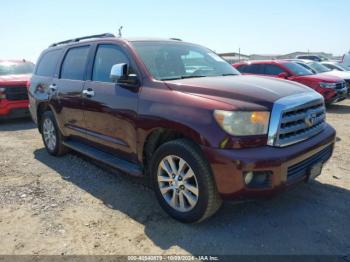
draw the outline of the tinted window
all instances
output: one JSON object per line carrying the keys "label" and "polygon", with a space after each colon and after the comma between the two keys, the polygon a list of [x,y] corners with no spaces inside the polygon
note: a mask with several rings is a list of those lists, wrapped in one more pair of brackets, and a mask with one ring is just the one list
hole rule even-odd
{"label": "tinted window", "polygon": [[245,71],[241,71],[242,73],[259,74],[264,74],[264,64],[252,64],[250,65],[245,65],[244,70]]}
{"label": "tinted window", "polygon": [[110,78],[110,72],[113,65],[121,63],[125,63],[129,64],[129,61],[125,54],[120,50],[120,48],[114,45],[100,45],[97,50],[94,63],[92,80],[95,81],[108,82],[112,82]]}
{"label": "tinted window", "polygon": [[83,47],[73,48],[69,50],[65,57],[64,61],[62,65],[61,74],[61,78],[66,79],[79,80],[83,80],[88,55],[89,47],[90,46],[85,46]]}
{"label": "tinted window", "polygon": [[280,67],[279,66],[270,64],[266,64],[265,67],[265,74],[270,75],[277,75],[283,72],[285,72],[285,70],[284,70]]}
{"label": "tinted window", "polygon": [[53,77],[55,72],[59,57],[61,53],[61,50],[53,50],[55,51],[50,51],[44,54],[41,58],[39,62],[37,67],[36,74],[40,76],[44,76]]}

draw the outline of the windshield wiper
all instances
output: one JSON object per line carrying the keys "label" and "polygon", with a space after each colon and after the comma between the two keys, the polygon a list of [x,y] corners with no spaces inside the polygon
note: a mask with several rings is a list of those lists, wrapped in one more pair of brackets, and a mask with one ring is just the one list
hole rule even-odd
{"label": "windshield wiper", "polygon": [[161,81],[172,80],[184,79],[191,78],[195,78],[206,77],[208,76],[200,75],[192,75],[194,76],[188,75],[190,76],[183,76],[168,78],[162,78],[160,79]]}
{"label": "windshield wiper", "polygon": [[230,73],[227,73],[225,74],[220,75],[223,76],[235,76],[239,74]]}

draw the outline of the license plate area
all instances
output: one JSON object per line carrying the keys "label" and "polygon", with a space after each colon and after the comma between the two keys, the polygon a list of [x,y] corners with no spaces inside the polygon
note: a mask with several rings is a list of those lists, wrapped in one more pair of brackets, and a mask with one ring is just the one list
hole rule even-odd
{"label": "license plate area", "polygon": [[319,162],[317,163],[311,167],[309,173],[308,180],[313,180],[321,174],[323,166],[323,163],[321,162]]}

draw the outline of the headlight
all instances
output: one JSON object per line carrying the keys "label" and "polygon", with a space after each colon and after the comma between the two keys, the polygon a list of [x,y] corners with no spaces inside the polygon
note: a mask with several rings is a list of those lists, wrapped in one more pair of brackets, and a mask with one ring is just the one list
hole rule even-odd
{"label": "headlight", "polygon": [[253,112],[249,111],[236,111],[230,112],[232,111],[214,110],[214,116],[217,122],[223,130],[232,135],[239,136],[258,135],[262,135],[267,134],[270,115],[270,112],[264,111],[257,111]]}
{"label": "headlight", "polygon": [[320,82],[320,86],[324,88],[335,88],[336,87],[336,83],[332,83]]}

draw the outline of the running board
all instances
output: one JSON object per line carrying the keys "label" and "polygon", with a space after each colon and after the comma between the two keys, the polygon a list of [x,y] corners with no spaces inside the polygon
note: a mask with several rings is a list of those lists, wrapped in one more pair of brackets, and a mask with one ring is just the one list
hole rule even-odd
{"label": "running board", "polygon": [[98,161],[111,167],[118,170],[131,175],[141,177],[139,176],[143,176],[142,168],[138,165],[125,160],[119,158],[111,154],[105,152],[83,143],[78,141],[73,140],[63,141],[64,145],[71,149]]}

